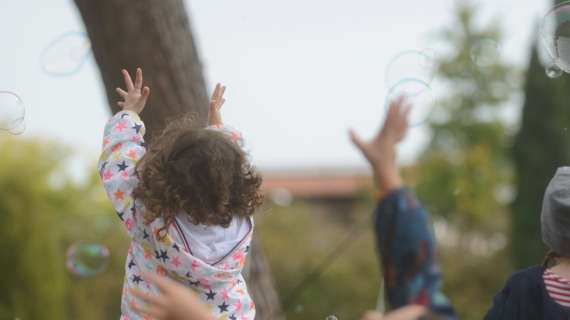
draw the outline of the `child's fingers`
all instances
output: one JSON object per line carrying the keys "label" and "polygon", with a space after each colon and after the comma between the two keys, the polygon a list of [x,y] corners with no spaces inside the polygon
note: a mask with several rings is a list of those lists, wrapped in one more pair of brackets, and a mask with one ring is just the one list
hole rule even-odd
{"label": "child's fingers", "polygon": [[117,95],[118,93],[122,98],[126,98],[128,95],[128,93],[122,89],[120,88],[116,88]]}
{"label": "child's fingers", "polygon": [[363,152],[364,152],[365,148],[365,143],[359,135],[352,129],[350,129],[349,132],[350,138],[353,144],[359,149]]}
{"label": "child's fingers", "polygon": [[413,107],[412,104],[408,103],[405,103],[402,110],[402,116],[407,122],[410,113]]}
{"label": "child's fingers", "polygon": [[217,108],[218,110],[221,109],[221,108],[225,102],[226,101],[223,97],[220,102],[218,107]]}
{"label": "child's fingers", "polygon": [[222,99],[226,89],[227,88],[223,85],[221,85],[221,90],[220,90],[221,92],[219,93],[219,97],[220,101]]}
{"label": "child's fingers", "polygon": [[125,84],[128,92],[134,89],[134,86],[131,78],[127,70],[123,69],[122,68],[122,72],[124,79]]}
{"label": "child's fingers", "polygon": [[147,86],[145,86],[142,90],[142,98],[145,103],[148,98],[150,94],[150,88]]}
{"label": "child's fingers", "polygon": [[166,319],[167,311],[161,308],[158,308],[146,305],[144,306],[138,306],[140,305],[134,303],[130,303],[129,305],[133,311],[142,316],[150,317],[154,319]]}
{"label": "child's fingers", "polygon": [[147,293],[141,291],[136,289],[132,289],[131,292],[133,295],[139,298],[149,305],[154,306],[164,307],[167,306],[167,302],[163,296],[161,295],[155,295]]}
{"label": "child's fingers", "polygon": [[222,84],[218,83],[215,88],[212,94],[211,101],[215,101],[217,98],[221,85]]}
{"label": "child's fingers", "polygon": [[141,68],[137,68],[136,72],[135,83],[135,89],[137,90],[141,90],[143,82],[143,77],[142,70]]}
{"label": "child's fingers", "polygon": [[171,281],[164,277],[159,276],[153,273],[143,273],[143,278],[149,282],[153,284],[162,292],[168,292],[169,290],[173,285]]}

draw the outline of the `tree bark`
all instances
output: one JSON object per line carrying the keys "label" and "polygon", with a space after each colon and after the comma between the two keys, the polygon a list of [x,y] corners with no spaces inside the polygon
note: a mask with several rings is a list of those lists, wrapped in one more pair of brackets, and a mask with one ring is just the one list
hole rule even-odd
{"label": "tree bark", "polygon": [[166,121],[184,113],[195,112],[201,124],[206,125],[208,96],[202,69],[187,13],[184,4],[181,0],[140,1],[116,0],[76,0],[75,2],[80,12],[90,39],[94,56],[99,67],[101,76],[107,93],[108,102],[113,113],[119,110],[116,104],[117,98],[115,88],[123,85],[120,71],[123,67],[132,72],[138,67],[143,67],[145,80],[151,89],[151,96],[142,117],[145,121],[150,138],[163,127]]}
{"label": "tree bark", "polygon": [[[138,67],[143,67],[145,81],[151,89],[151,95],[147,106],[141,115],[147,128],[147,142],[152,143],[152,138],[164,125],[168,120],[190,112],[195,113],[199,122],[205,126],[207,122],[208,96],[197,48],[192,34],[188,15],[182,0],[75,0],[90,39],[93,53],[99,68],[111,111],[115,113],[119,110],[115,88],[122,86],[121,68],[125,68],[132,72]],[[281,315],[280,302],[274,287],[269,267],[260,247],[254,239],[249,259],[250,271],[247,284],[257,306],[257,319],[279,319]]]}

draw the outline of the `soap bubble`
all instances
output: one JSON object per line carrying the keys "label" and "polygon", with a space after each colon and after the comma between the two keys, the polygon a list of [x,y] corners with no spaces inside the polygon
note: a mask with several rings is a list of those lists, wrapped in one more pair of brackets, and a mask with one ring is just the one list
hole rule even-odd
{"label": "soap bubble", "polygon": [[23,118],[16,122],[16,123],[13,127],[8,130],[8,132],[14,135],[20,135],[24,133],[26,129],[26,124]]}
{"label": "soap bubble", "polygon": [[294,310],[296,314],[297,313],[302,313],[304,310],[304,306],[302,305],[296,305]]}
{"label": "soap bubble", "polygon": [[83,32],[71,31],[62,34],[57,37],[48,44],[43,51],[40,57],[41,66],[44,72],[53,76],[69,76],[79,71],[90,55],[91,49],[91,45],[87,35]]}
{"label": "soap bubble", "polygon": [[551,78],[557,78],[563,75],[563,70],[555,64],[551,64],[545,68],[545,72],[548,77]]}
{"label": "soap bubble", "polygon": [[25,128],[25,107],[23,102],[21,98],[15,93],[7,91],[0,91],[0,130],[6,131],[13,134],[20,134],[24,132]]}
{"label": "soap bubble", "polygon": [[435,59],[435,53],[430,48],[422,51],[412,50],[405,51],[400,53],[393,58],[388,65],[386,71],[386,83],[388,88],[393,87],[403,79],[417,79],[426,83],[430,84],[434,78],[436,66]]}
{"label": "soap bubble", "polygon": [[289,189],[283,188],[277,188],[273,190],[272,190],[270,194],[272,201],[276,204],[283,207],[287,207],[291,205],[294,199],[292,194]]}
{"label": "soap bubble", "polygon": [[338,320],[338,318],[334,315],[330,315],[326,317],[325,320]]}
{"label": "soap bubble", "polygon": [[540,32],[543,43],[550,57],[555,65],[559,67],[563,71],[569,73],[570,71],[570,2],[563,2],[553,8],[546,14],[541,23]]}
{"label": "soap bubble", "polygon": [[434,106],[434,101],[431,88],[428,84],[421,80],[415,79],[404,79],[399,82],[389,90],[387,97],[386,108],[388,108],[393,101],[400,97],[404,97],[407,104],[411,105],[411,109],[409,117],[409,127],[418,126],[426,122],[431,115],[431,112]]}
{"label": "soap bubble", "polygon": [[499,55],[499,47],[497,41],[489,38],[485,38],[475,43],[472,47],[470,53],[470,57],[474,64],[480,67],[488,67],[492,65],[498,61]]}
{"label": "soap bubble", "polygon": [[90,277],[104,272],[108,266],[110,253],[106,247],[102,245],[94,243],[77,243],[68,248],[66,256],[66,267],[71,273],[79,277]]}

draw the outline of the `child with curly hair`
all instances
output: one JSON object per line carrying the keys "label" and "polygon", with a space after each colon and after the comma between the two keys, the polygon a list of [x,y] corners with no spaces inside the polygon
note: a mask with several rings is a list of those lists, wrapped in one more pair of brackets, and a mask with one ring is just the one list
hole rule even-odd
{"label": "child with curly hair", "polygon": [[209,128],[200,128],[188,117],[169,123],[147,150],[144,143],[145,126],[139,117],[150,94],[150,89],[143,85],[142,69],[137,68],[134,84],[127,70],[122,70],[127,91],[117,88],[117,93],[125,100],[117,103],[123,109],[112,117],[105,127],[102,153],[99,164],[99,171],[104,187],[131,239],[125,266],[125,277],[121,305],[122,319],[142,319],[133,310],[145,310],[145,305],[131,293],[132,289],[148,293],[157,293],[156,288],[144,280],[142,273],[152,273],[168,277],[193,289],[207,306],[215,319],[255,319],[255,307],[247,289],[242,273],[249,247],[254,226],[252,216],[255,210],[262,202],[260,191],[261,177],[250,164],[242,148],[241,134],[223,124],[220,113],[225,87],[217,84],[209,108]]}

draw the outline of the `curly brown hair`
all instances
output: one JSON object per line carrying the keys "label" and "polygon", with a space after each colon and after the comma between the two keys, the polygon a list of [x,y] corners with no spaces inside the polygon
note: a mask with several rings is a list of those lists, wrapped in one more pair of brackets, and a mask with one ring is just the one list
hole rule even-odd
{"label": "curly brown hair", "polygon": [[142,200],[147,209],[146,222],[149,223],[160,217],[165,220],[165,229],[179,212],[186,212],[193,224],[216,225],[227,227],[235,216],[242,217],[251,216],[257,207],[262,204],[262,196],[260,190],[262,180],[261,176],[249,162],[244,151],[224,133],[203,128],[197,128],[191,115],[170,123],[154,140],[148,151],[137,165],[136,171],[140,181],[133,194],[136,199]]}

